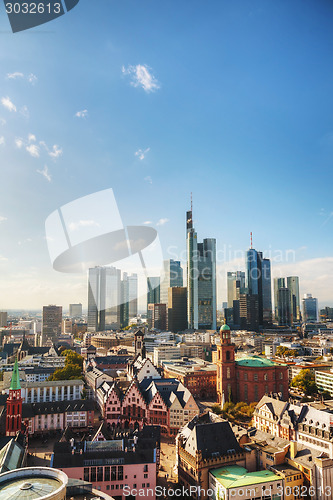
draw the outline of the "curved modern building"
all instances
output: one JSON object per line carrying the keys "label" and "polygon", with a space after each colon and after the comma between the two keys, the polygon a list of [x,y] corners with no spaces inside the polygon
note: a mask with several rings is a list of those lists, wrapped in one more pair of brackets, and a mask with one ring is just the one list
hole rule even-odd
{"label": "curved modern building", "polygon": [[67,475],[61,471],[55,469],[39,467],[28,467],[26,468],[18,469],[7,472],[0,475],[0,500],[65,500],[66,496],[66,489],[68,481]]}

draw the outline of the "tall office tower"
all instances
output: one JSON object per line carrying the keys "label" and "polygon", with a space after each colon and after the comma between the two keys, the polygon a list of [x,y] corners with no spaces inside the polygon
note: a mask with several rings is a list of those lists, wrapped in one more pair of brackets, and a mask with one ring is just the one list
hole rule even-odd
{"label": "tall office tower", "polygon": [[198,259],[197,238],[197,234],[193,226],[192,209],[191,205],[191,210],[187,212],[187,311],[188,329],[198,329]]}
{"label": "tall office tower", "polygon": [[272,324],[272,308],[271,285],[271,264],[269,259],[265,258],[262,261],[262,290],[263,312],[263,325],[266,326]]}
{"label": "tall office tower", "polygon": [[259,304],[258,295],[256,294],[248,295],[250,294],[241,294],[239,302],[239,311],[240,327],[243,329],[248,330],[259,331]]}
{"label": "tall office tower", "polygon": [[82,317],[82,304],[80,303],[78,304],[69,304],[69,316],[72,318],[78,318]]}
{"label": "tall office tower", "polygon": [[233,301],[238,300],[241,293],[245,293],[245,272],[239,271],[234,272],[227,272],[227,288],[228,308],[233,307]]}
{"label": "tall office tower", "polygon": [[152,328],[160,330],[165,331],[167,327],[167,313],[166,304],[161,303],[159,304],[148,304],[148,324],[149,328]]}
{"label": "tall office tower", "polygon": [[207,329],[216,330],[217,299],[216,298],[216,240],[212,238],[203,239],[203,243],[197,243],[198,253],[198,305],[198,325],[199,329]]}
{"label": "tall office tower", "polygon": [[153,304],[160,303],[160,277],[148,277],[147,280],[147,304]]}
{"label": "tall office tower", "polygon": [[120,306],[120,326],[123,328],[129,325],[129,320],[137,316],[138,285],[137,274],[127,275],[129,274],[124,271],[120,286],[121,301]]}
{"label": "tall office tower", "polygon": [[89,269],[88,298],[88,331],[95,331],[115,330],[120,328],[120,315],[121,293],[121,271],[113,267],[97,267]]}
{"label": "tall office tower", "polygon": [[133,274],[128,276],[128,288],[129,310],[129,319],[137,317],[138,313],[138,278],[137,274]]}
{"label": "tall office tower", "polygon": [[291,304],[290,295],[290,290],[287,288],[279,288],[277,293],[278,315],[278,319],[279,325],[284,326],[282,325],[289,326],[292,324],[291,315],[291,310],[290,306]]}
{"label": "tall office tower", "polygon": [[0,327],[6,327],[7,325],[7,321],[8,313],[6,312],[0,312]]}
{"label": "tall office tower", "polygon": [[61,334],[62,318],[62,306],[51,305],[47,306],[43,306],[42,323],[42,332],[41,345],[46,346],[48,342],[57,343],[58,339]]}
{"label": "tall office tower", "polygon": [[274,310],[275,314],[274,314],[276,322],[277,321],[279,321],[278,308],[278,290],[281,288],[285,288],[285,278],[274,278]]}
{"label": "tall office tower", "polygon": [[129,288],[128,277],[126,272],[124,272],[123,277],[120,284],[120,295],[121,299],[120,308],[120,324],[121,328],[126,328],[129,324]]}
{"label": "tall office tower", "polygon": [[217,307],[216,298],[216,239],[204,239],[202,244],[197,242],[197,234],[193,228],[192,209],[191,205],[191,210],[187,212],[187,307],[188,329],[216,329],[216,311]]}
{"label": "tall office tower", "polygon": [[305,294],[303,300],[302,298],[303,312],[303,320],[304,322],[311,321],[318,321],[318,302],[317,298],[313,298],[311,294]]}
{"label": "tall office tower", "polygon": [[172,259],[167,259],[169,260],[164,260],[163,264],[164,270],[164,279],[160,283],[160,303],[165,303],[168,310],[168,289],[175,286],[178,287],[183,287],[183,270],[180,261],[176,261]]}
{"label": "tall office tower", "polygon": [[263,297],[262,288],[263,284],[262,275],[262,252],[258,252],[253,248],[251,243],[251,248],[247,251],[246,256],[246,283],[247,291],[248,295],[256,295],[258,299],[258,324],[263,326]]}
{"label": "tall office tower", "polygon": [[186,287],[170,287],[168,291],[169,296],[168,299],[168,323],[167,328],[172,332],[176,333],[183,330],[187,329],[187,291]]}
{"label": "tall office tower", "polygon": [[287,287],[290,291],[291,297],[291,304],[292,322],[299,322],[301,318],[300,304],[299,283],[299,277],[295,276],[290,276],[292,277],[287,277]]}

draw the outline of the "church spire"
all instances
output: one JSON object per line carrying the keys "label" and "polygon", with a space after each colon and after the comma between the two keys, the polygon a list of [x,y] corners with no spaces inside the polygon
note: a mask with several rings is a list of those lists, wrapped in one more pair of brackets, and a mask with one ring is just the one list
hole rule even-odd
{"label": "church spire", "polygon": [[21,390],[20,380],[19,373],[17,357],[15,360],[12,377],[11,380],[10,389],[13,390]]}

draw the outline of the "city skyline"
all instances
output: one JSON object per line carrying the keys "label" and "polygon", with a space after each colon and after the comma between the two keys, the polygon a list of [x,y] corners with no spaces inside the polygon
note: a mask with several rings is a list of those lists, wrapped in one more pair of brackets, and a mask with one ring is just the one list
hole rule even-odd
{"label": "city skyline", "polygon": [[[78,198],[106,188],[113,188],[125,225],[151,225],[158,230],[165,259],[180,260],[185,271],[186,253],[183,218],[192,190],[195,216],[193,222],[198,234],[209,235],[217,240],[217,304],[226,300],[226,272],[244,269],[244,255],[249,245],[249,233],[253,231],[255,248],[261,249],[264,258],[271,258],[272,276],[300,276],[300,296],[309,293],[318,299],[320,307],[333,305],[333,209],[331,201],[333,132],[331,87],[333,77],[331,20],[333,9],[332,4],[300,1],[276,4],[259,0],[255,6],[241,2],[213,1],[209,7],[196,0],[187,8],[186,2],[175,5],[128,2],[127,6],[100,0],[93,8],[82,0],[73,11],[49,25],[14,35],[5,16],[0,19],[2,42],[0,50],[0,154],[3,176],[2,202],[0,206],[0,309],[42,309],[43,304],[87,303],[86,275],[64,275],[53,270],[49,258],[44,227],[46,218],[57,208]],[[94,224],[93,219],[86,219],[81,224]]]}

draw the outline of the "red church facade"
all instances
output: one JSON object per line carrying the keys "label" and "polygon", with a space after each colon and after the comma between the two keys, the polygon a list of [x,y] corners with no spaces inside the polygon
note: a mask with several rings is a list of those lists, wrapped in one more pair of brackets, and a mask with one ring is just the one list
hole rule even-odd
{"label": "red church facade", "polygon": [[220,331],[221,343],[217,348],[218,353],[217,366],[217,386],[218,402],[222,404],[230,399],[234,402],[238,402],[243,401],[247,403],[258,402],[265,394],[276,393],[280,393],[283,400],[287,400],[289,384],[288,375],[288,369],[287,365],[277,364],[265,358],[258,356],[254,356],[242,359],[235,360],[235,345],[231,343],[230,329],[227,325],[223,325]]}

